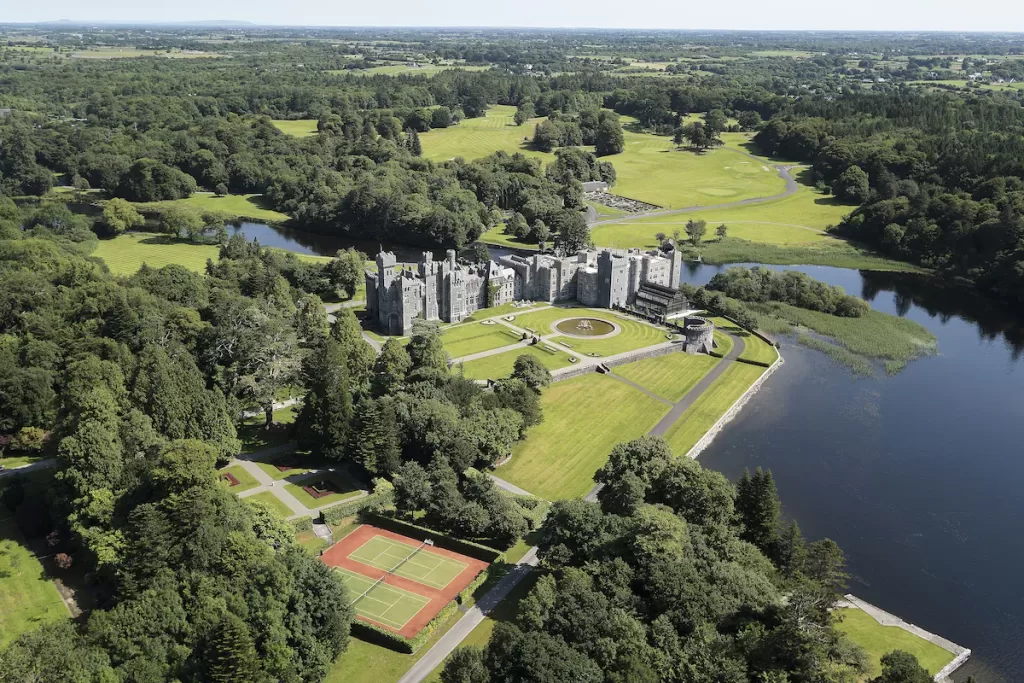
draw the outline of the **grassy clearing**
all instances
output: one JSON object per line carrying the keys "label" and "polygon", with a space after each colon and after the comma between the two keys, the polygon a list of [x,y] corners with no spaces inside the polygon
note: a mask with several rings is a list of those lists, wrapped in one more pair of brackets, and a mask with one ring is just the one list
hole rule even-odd
{"label": "grassy clearing", "polygon": [[529,157],[543,159],[546,163],[554,160],[554,154],[534,151],[530,146],[535,126],[542,118],[531,119],[521,126],[514,125],[515,106],[496,105],[488,109],[484,117],[465,119],[457,125],[443,129],[434,129],[420,135],[424,158],[436,161],[443,161],[458,157],[469,159],[479,159],[501,150],[511,154],[519,152]]}
{"label": "grassy clearing", "polygon": [[55,586],[46,576],[42,565],[25,544],[24,540],[13,519],[0,520],[0,648],[4,647],[23,633],[37,629],[41,625],[68,617],[68,612]]}
{"label": "grassy clearing", "polygon": [[677,402],[687,393],[720,361],[712,356],[702,355],[694,355],[679,352],[613,367],[613,372],[672,402]]}
{"label": "grassy clearing", "polygon": [[274,423],[268,430],[265,426],[265,419],[263,415],[247,418],[237,431],[238,437],[242,442],[241,453],[251,453],[269,447],[280,445],[291,440],[291,426],[295,421],[299,407],[296,405],[274,411],[273,415]]}
{"label": "grassy clearing", "polygon": [[262,194],[248,194],[219,196],[208,192],[198,192],[185,199],[133,204],[138,210],[146,212],[162,212],[173,206],[181,206],[194,209],[201,212],[215,214],[225,220],[248,219],[259,222],[280,223],[289,220],[288,215],[270,208]]}
{"label": "grassy clearing", "polygon": [[616,444],[637,438],[647,433],[668,410],[668,406],[624,383],[595,373],[554,384],[545,390],[542,399],[545,420],[540,424],[530,429],[525,440],[515,446],[511,460],[497,471],[497,475],[540,497],[551,500],[580,497],[593,487],[593,477]]}
{"label": "grassy clearing", "polygon": [[296,120],[272,120],[273,125],[284,134],[296,137],[308,137],[318,134],[318,120],[312,119],[298,119]]}
{"label": "grassy clearing", "polygon": [[408,655],[354,638],[350,638],[347,649],[334,663],[323,683],[395,683],[459,620],[457,615],[436,632],[414,655]]}
{"label": "grassy clearing", "polygon": [[286,519],[292,515],[291,509],[270,491],[265,491],[243,499],[246,503],[264,505],[282,519]]}
{"label": "grassy clearing", "polygon": [[0,457],[0,467],[8,469],[13,469],[34,463],[40,459],[39,457],[26,455],[16,455],[18,456]]}
{"label": "grassy clearing", "polygon": [[466,362],[452,367],[457,372],[461,371],[465,377],[476,380],[493,379],[499,379],[507,377],[512,373],[515,361],[520,355],[530,355],[535,357],[549,370],[554,370],[571,365],[568,351],[548,350],[548,344],[543,344],[527,346]]}
{"label": "grassy clearing", "polygon": [[111,272],[117,275],[133,275],[144,263],[153,268],[160,268],[169,264],[178,264],[197,272],[203,272],[209,259],[217,261],[220,248],[213,245],[199,245],[157,234],[143,233],[126,233],[115,238],[101,240],[92,255],[101,259],[106,263]]}
{"label": "grassy clearing", "polygon": [[476,322],[462,324],[445,330],[442,335],[442,342],[445,349],[453,359],[488,350],[494,349],[509,345],[520,341],[520,336],[505,326],[497,323],[493,324],[484,324]]}
{"label": "grassy clearing", "polygon": [[219,471],[221,475],[229,474],[233,476],[239,483],[233,486],[229,486],[227,481],[222,480],[223,485],[231,492],[237,494],[259,486],[259,482],[241,465],[234,465],[220,469]]}
{"label": "grassy clearing", "polygon": [[916,656],[919,662],[932,676],[953,659],[953,654],[927,641],[897,627],[881,625],[871,616],[859,609],[843,608],[835,610],[834,614],[837,618],[837,628],[844,633],[867,652],[871,665],[868,677],[878,676],[881,671],[880,658],[893,650],[903,650]]}
{"label": "grassy clearing", "polygon": [[749,308],[760,316],[772,317],[797,328],[803,328],[829,338],[849,351],[862,357],[881,360],[890,374],[895,373],[913,359],[936,353],[937,341],[934,335],[921,325],[911,320],[875,311],[871,311],[859,318],[845,318],[799,308],[781,303],[748,304]]}
{"label": "grassy clearing", "polygon": [[685,455],[726,412],[735,402],[764,372],[764,368],[747,364],[734,362],[676,421],[665,434],[665,438],[674,454]]}
{"label": "grassy clearing", "polygon": [[503,233],[504,225],[500,224],[489,229],[482,234],[479,239],[481,243],[515,249],[536,250],[540,247],[534,242],[521,241],[513,236]]}
{"label": "grassy clearing", "polygon": [[318,537],[313,531],[304,531],[296,534],[296,542],[310,554],[314,556],[319,556],[320,552],[328,547],[327,541]]}
{"label": "grassy clearing", "polygon": [[730,237],[725,240],[702,244],[699,249],[685,248],[684,253],[688,259],[699,255],[708,264],[755,263],[781,265],[822,265],[843,268],[918,273],[929,272],[918,266],[905,262],[887,258],[843,240],[832,239],[804,245],[778,245],[755,242]]}
{"label": "grassy clearing", "polygon": [[[336,471],[328,473],[312,476],[298,483],[287,483],[284,488],[306,507],[311,510],[352,498],[358,494],[363,484],[344,471]],[[320,498],[315,498],[303,489],[302,486],[316,484],[321,481],[327,481],[336,492]]]}

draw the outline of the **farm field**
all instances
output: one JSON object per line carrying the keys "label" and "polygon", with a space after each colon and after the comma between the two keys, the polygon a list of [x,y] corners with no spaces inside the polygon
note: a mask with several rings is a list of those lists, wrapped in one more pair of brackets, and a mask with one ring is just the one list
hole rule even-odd
{"label": "farm field", "polygon": [[468,71],[483,71],[488,70],[490,66],[454,64],[428,64],[411,65],[405,64],[398,64],[378,66],[367,69],[351,70],[335,70],[329,71],[332,75],[353,74],[372,76],[373,75],[420,75],[433,76],[443,71],[456,69]]}
{"label": "farm field", "polygon": [[477,322],[472,322],[467,324],[464,323],[444,330],[441,337],[444,348],[453,359],[492,349],[503,347],[520,341],[520,336],[507,327],[498,323],[490,324],[484,324]]}
{"label": "farm field", "polygon": [[[236,494],[256,487],[260,484],[253,476],[240,465],[234,465],[220,469],[219,472],[222,482],[229,491]],[[225,475],[229,475],[239,482],[232,486]]]}
{"label": "farm field", "polygon": [[515,107],[506,105],[495,105],[488,109],[484,117],[465,119],[457,125],[444,129],[435,129],[419,135],[424,157],[434,161],[445,161],[459,156],[469,159],[479,159],[497,151],[512,153],[520,152],[529,157],[543,159],[546,163],[554,160],[554,154],[535,151],[524,145],[524,138],[532,138],[535,126],[542,118],[531,119],[519,127],[514,124]]}
{"label": "farm field", "polygon": [[[298,501],[311,510],[355,497],[359,494],[361,484],[346,473],[336,471],[313,476],[296,483],[287,483],[284,488],[295,497]],[[317,485],[324,481],[332,492],[327,495],[316,498],[302,487]]]}
{"label": "farm field", "polygon": [[187,198],[175,200],[133,204],[138,210],[146,212],[160,212],[172,206],[182,206],[195,209],[201,212],[216,214],[225,220],[246,219],[263,222],[276,223],[287,221],[290,216],[267,207],[262,195],[258,194],[248,194],[219,196],[209,192],[198,192]]}
{"label": "farm field", "polygon": [[68,618],[69,614],[54,584],[46,576],[43,566],[27,546],[13,519],[2,519],[0,523],[0,648],[4,647],[23,633],[34,630],[46,623]]}
{"label": "farm field", "polygon": [[614,445],[645,435],[669,409],[667,405],[618,380],[593,373],[554,384],[544,390],[541,400],[545,417],[544,422],[530,429],[525,440],[515,445],[511,461],[497,469],[497,475],[542,498],[553,500],[573,498],[586,494],[593,486],[593,475],[604,464]]}
{"label": "farm field", "polygon": [[660,356],[613,367],[612,372],[637,384],[665,399],[674,403],[681,399],[721,360],[707,355],[692,355],[680,352]]}
{"label": "farm field", "polygon": [[850,639],[865,649],[869,657],[871,668],[868,673],[868,677],[877,676],[881,671],[880,659],[883,655],[898,649],[908,652],[916,656],[919,662],[932,676],[953,659],[953,654],[898,627],[881,625],[870,615],[860,609],[842,608],[833,612],[838,618],[837,629],[847,634]]}
{"label": "farm field", "polygon": [[292,515],[291,509],[270,491],[265,491],[242,499],[249,504],[260,504],[266,506],[275,514],[282,519],[286,519]]}
{"label": "farm field", "polygon": [[682,456],[686,454],[766,369],[762,367],[733,362],[731,366],[681,415],[665,434],[665,438],[674,454]]}
{"label": "farm field", "polygon": [[318,131],[317,127],[318,121],[314,119],[306,119],[286,120],[276,119],[271,121],[275,127],[283,133],[296,137],[307,137],[316,135]]}
{"label": "farm field", "polygon": [[520,355],[530,355],[535,357],[549,370],[554,370],[571,365],[569,350],[555,351],[548,351],[543,347],[551,345],[543,343],[539,345],[525,346],[453,366],[453,371],[462,372],[465,377],[476,380],[493,379],[499,379],[507,377],[512,373],[515,361]]}

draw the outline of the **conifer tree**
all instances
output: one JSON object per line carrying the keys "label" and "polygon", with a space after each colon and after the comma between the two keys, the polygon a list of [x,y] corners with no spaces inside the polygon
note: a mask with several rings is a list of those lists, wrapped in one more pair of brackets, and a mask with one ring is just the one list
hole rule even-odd
{"label": "conifer tree", "polygon": [[230,613],[224,616],[214,629],[209,645],[210,649],[208,680],[214,683],[249,683],[256,680],[259,671],[258,656],[248,628],[240,618]]}
{"label": "conifer tree", "polygon": [[309,389],[297,420],[299,440],[304,446],[315,449],[329,458],[342,458],[349,440],[353,413],[350,377],[345,347],[332,336],[313,352],[304,362],[304,371]]}
{"label": "conifer tree", "polygon": [[781,506],[771,472],[758,468],[752,476],[746,470],[736,486],[737,492],[735,508],[744,528],[740,537],[752,543],[770,557],[774,555],[781,515]]}
{"label": "conifer tree", "polygon": [[374,396],[382,396],[391,394],[401,385],[412,366],[412,361],[409,354],[397,339],[391,338],[386,341],[379,355],[374,362],[371,380],[371,391]]}

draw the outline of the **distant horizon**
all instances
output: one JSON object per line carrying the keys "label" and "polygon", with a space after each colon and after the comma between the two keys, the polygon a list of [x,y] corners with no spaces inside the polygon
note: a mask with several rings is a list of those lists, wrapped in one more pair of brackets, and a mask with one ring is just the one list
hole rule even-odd
{"label": "distant horizon", "polygon": [[335,5],[296,0],[286,5],[268,0],[180,0],[141,6],[133,0],[96,0],[88,5],[70,0],[52,0],[44,4],[19,3],[5,8],[2,24],[68,23],[78,25],[227,25],[243,22],[252,27],[297,28],[491,29],[717,31],[987,33],[1024,33],[1024,12],[1001,0],[978,0],[968,6],[959,0],[865,0],[857,5],[837,3],[825,5],[811,0],[790,0],[782,6],[754,0],[734,0],[725,11],[721,6],[705,4],[685,6],[665,0],[638,0],[627,8],[612,0],[522,0],[517,3],[482,3],[471,0],[450,0],[436,7],[405,0],[393,0],[388,3],[342,3]]}

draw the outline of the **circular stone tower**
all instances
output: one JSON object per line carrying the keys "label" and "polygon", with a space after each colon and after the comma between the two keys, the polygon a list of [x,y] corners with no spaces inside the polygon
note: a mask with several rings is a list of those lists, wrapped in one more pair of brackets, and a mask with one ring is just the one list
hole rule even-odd
{"label": "circular stone tower", "polygon": [[685,318],[684,327],[685,347],[686,353],[709,353],[713,348],[714,343],[713,338],[714,324],[705,318],[697,316],[689,316]]}

